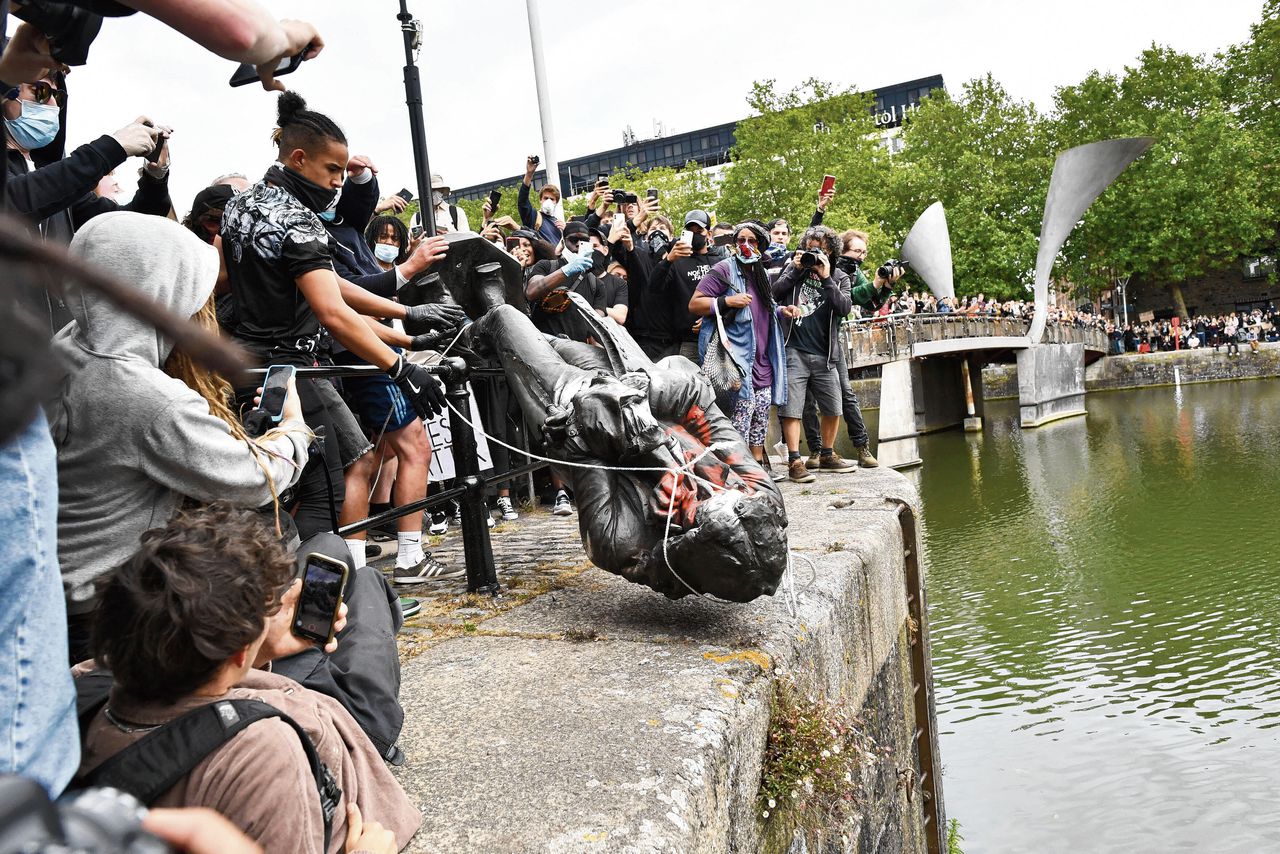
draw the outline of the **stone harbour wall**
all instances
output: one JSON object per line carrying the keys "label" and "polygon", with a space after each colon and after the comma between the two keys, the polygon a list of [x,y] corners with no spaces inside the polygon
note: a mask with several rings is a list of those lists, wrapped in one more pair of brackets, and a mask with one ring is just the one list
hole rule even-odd
{"label": "stone harbour wall", "polygon": [[[525,565],[499,601],[439,589],[422,617],[409,621],[401,694],[407,717],[401,741],[409,762],[394,771],[423,812],[423,826],[408,849],[415,852],[840,852],[878,854],[925,853],[924,797],[915,737],[916,721],[911,650],[919,628],[909,619],[901,505],[919,509],[919,497],[901,474],[883,469],[824,476],[806,487],[784,484],[794,564],[792,586],[744,606],[688,597],[677,602],[594,568],[566,569],[567,552],[582,548],[565,522],[537,511],[493,533],[501,581],[508,557],[527,563],[548,555],[556,565],[544,571]],[[763,754],[781,687],[825,699],[857,718],[875,749],[861,762],[856,812],[839,827],[814,826],[801,809],[778,809],[764,819],[760,791]],[[555,531],[564,548],[536,545]]]}
{"label": "stone harbour wall", "polygon": [[[1104,357],[1085,367],[1085,391],[1115,390],[1175,384],[1173,367],[1179,367],[1180,383],[1190,383],[1280,377],[1280,343],[1263,342],[1257,354],[1251,353],[1247,344],[1241,344],[1240,356],[1227,356],[1225,347],[1215,354],[1213,348]],[[982,387],[984,400],[1018,398],[1017,366],[1012,363],[995,363],[984,366],[982,372]],[[877,409],[880,404],[880,379],[871,378],[850,381],[863,409]]]}

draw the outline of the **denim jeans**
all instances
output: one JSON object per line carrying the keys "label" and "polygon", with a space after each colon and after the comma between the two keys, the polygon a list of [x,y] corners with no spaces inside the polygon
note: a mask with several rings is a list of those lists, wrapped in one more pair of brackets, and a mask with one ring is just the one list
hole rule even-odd
{"label": "denim jeans", "polygon": [[57,555],[57,489],[56,454],[42,411],[23,432],[0,450],[0,599],[0,773],[16,773],[35,779],[53,795],[60,794],[78,768],[80,749],[74,687],[67,663],[66,612]]}

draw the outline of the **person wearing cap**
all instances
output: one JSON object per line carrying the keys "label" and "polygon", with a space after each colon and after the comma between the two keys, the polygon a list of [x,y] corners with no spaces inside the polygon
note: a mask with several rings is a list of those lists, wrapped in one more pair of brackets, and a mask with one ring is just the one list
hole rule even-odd
{"label": "person wearing cap", "polygon": [[650,280],[659,289],[667,288],[670,294],[667,318],[670,337],[679,344],[677,353],[698,363],[698,336],[702,319],[690,312],[689,305],[699,281],[710,271],[715,260],[709,255],[711,222],[708,212],[696,209],[688,212],[684,218],[684,229],[691,235],[687,243],[683,238],[671,243],[655,267]]}
{"label": "person wearing cap", "polygon": [[690,313],[708,320],[703,323],[698,342],[700,351],[704,356],[712,335],[718,331],[717,315],[725,329],[725,347],[742,376],[742,385],[737,394],[730,418],[755,459],[762,464],[776,482],[785,476],[772,471],[764,454],[770,407],[787,403],[787,363],[780,319],[798,317],[801,309],[791,305],[777,305],[762,259],[769,240],[768,232],[758,223],[744,222],[734,227],[734,254],[713,266],[698,284],[688,306]]}
{"label": "person wearing cap", "polygon": [[614,270],[626,268],[612,260],[611,240],[614,244],[625,241],[629,243],[633,240],[621,217],[608,230],[593,227],[589,229],[591,241],[595,248],[594,265],[593,271],[602,294],[605,313],[619,324],[624,326],[629,313],[629,291],[626,278],[615,274]]}
{"label": "person wearing cap", "polygon": [[432,202],[437,234],[470,230],[468,220],[465,212],[455,205],[445,201],[451,193],[451,187],[439,173],[433,173],[431,177],[432,195]]}
{"label": "person wearing cap", "polygon": [[[577,336],[580,324],[573,324],[569,294],[576,293],[586,300],[599,316],[606,316],[604,294],[594,272],[595,254],[588,227],[581,221],[571,221],[566,224],[558,258],[536,262],[527,272],[525,294],[530,306],[530,317],[535,327],[546,335],[586,341]],[[553,515],[571,515],[574,511],[563,482],[552,474],[552,483],[556,491],[552,509]]]}

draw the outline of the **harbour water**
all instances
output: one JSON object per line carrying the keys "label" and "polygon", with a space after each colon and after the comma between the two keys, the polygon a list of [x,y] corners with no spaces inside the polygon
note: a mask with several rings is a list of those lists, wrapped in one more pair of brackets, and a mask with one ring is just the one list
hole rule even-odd
{"label": "harbour water", "polygon": [[1016,401],[989,402],[983,433],[944,432],[921,439],[922,468],[911,474],[922,492],[936,688],[947,811],[960,821],[966,852],[1280,852],[1280,559],[1276,521],[1280,506],[1280,381],[1265,380],[1091,394],[1086,416],[1027,431],[1018,430]]}

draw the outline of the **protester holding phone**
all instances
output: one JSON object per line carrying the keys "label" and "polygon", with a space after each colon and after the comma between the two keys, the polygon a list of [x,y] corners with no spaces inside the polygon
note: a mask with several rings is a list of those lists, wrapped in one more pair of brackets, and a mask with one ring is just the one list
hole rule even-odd
{"label": "protester holding phone", "polygon": [[[185,500],[210,501],[223,498],[247,509],[270,505],[298,480],[312,439],[291,379],[280,407],[280,419],[264,437],[249,439],[229,405],[227,382],[199,367],[153,329],[90,291],[70,303],[75,319],[55,340],[55,349],[71,369],[49,409],[51,429],[58,452],[58,550],[67,596],[73,661],[85,657],[87,619],[96,606],[94,583],[133,552],[143,530],[166,521]],[[216,326],[211,298],[219,267],[217,252],[179,224],[163,218],[120,212],[98,216],[79,231],[70,249],[85,262],[110,270],[179,315],[190,316],[210,330]]]}
{"label": "protester holding phone", "polygon": [[[220,700],[254,699],[281,711],[298,724],[335,782],[328,841],[321,798],[298,731],[279,717],[257,721],[217,747],[154,802],[159,807],[211,807],[231,820],[267,851],[331,854],[369,850],[382,854],[405,847],[423,819],[346,706],[327,693],[309,688],[280,672],[280,664],[319,643],[293,631],[300,617],[308,623],[305,578],[298,580],[296,561],[281,548],[275,533],[256,516],[220,503],[187,510],[146,532],[104,586],[101,612],[93,628],[93,649],[98,661],[110,661],[113,680],[107,706],[87,723],[81,772],[87,774],[161,724]],[[353,639],[331,582],[318,596],[333,619],[339,650]],[[78,679],[90,678],[96,667],[87,663],[76,668]],[[365,837],[365,823],[381,825],[385,831]],[[329,565],[340,578],[346,567]]]}

